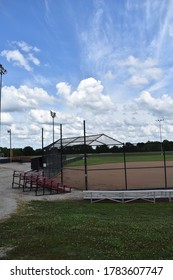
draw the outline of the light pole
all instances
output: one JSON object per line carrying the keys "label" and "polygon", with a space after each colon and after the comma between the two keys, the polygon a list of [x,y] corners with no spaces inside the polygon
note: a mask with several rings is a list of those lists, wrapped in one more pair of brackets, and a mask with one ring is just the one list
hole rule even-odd
{"label": "light pole", "polygon": [[7,130],[8,134],[9,132],[10,138],[10,162],[12,162],[12,150],[11,137],[11,129]]}
{"label": "light pole", "polygon": [[53,120],[53,146],[54,144],[54,118],[56,117],[56,113],[52,111],[50,111],[50,114]]}
{"label": "light pole", "polygon": [[2,85],[2,75],[6,74],[7,72],[7,71],[2,65],[1,63],[0,66],[0,141],[1,139],[1,99]]}
{"label": "light pole", "polygon": [[161,122],[165,120],[163,119],[157,119],[159,120],[155,120],[159,122],[159,129],[160,137],[161,151],[161,155],[163,152],[162,139],[162,133]]}

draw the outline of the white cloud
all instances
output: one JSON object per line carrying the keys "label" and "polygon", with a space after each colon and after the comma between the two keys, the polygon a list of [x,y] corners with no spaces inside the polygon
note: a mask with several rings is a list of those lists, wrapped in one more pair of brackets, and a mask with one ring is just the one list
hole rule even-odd
{"label": "white cloud", "polygon": [[23,41],[13,41],[12,44],[13,45],[20,47],[22,51],[23,50],[25,52],[32,52],[30,51],[39,52],[40,51],[39,48],[35,47],[32,46]]}
{"label": "white cloud", "polygon": [[173,16],[172,18],[173,1],[170,0],[170,1],[164,3],[163,6],[166,12],[164,13],[164,17],[160,12],[160,23],[161,23],[158,29],[157,44],[156,42],[157,47],[156,52],[156,57],[159,58],[160,58],[162,48],[166,45],[164,45],[165,41],[166,43],[167,35],[170,35],[170,25],[172,21]]}
{"label": "white cloud", "polygon": [[167,80],[165,77],[163,78],[157,82],[151,85],[147,90],[147,91],[152,92],[158,91],[163,88],[167,85]]}
{"label": "white cloud", "polygon": [[[52,130],[52,118],[50,112],[50,110],[44,109],[46,110],[40,109],[31,109],[29,115],[33,123],[46,124],[51,125],[51,132]],[[55,110],[56,115],[54,119],[55,126],[56,126],[60,124],[67,124],[67,123],[71,125],[71,123],[75,123],[77,118],[73,113],[68,113],[64,112],[62,115],[62,112]]]}
{"label": "white cloud", "polygon": [[1,116],[2,124],[3,124],[7,125],[12,123],[13,119],[13,116],[12,118],[11,114],[4,112],[3,112]]}
{"label": "white cloud", "polygon": [[[14,44],[15,48],[14,50],[3,50],[0,54],[2,56],[6,58],[8,62],[12,62],[13,64],[14,65],[23,67],[24,69],[28,71],[32,71],[32,67],[31,64],[37,65],[37,67],[40,63],[39,59],[32,53],[34,52],[38,52],[39,50],[38,48],[30,46],[26,42],[22,41],[21,42],[13,41],[12,44],[13,46]],[[16,47],[19,47],[19,49],[17,48]]]}
{"label": "white cloud", "polygon": [[[39,127],[35,125],[30,124],[24,125],[23,123],[21,124],[17,124],[13,122],[9,127],[8,125],[8,129],[11,129],[12,141],[12,147],[20,147],[31,146],[34,148],[41,148],[42,144],[42,132],[41,127]],[[6,146],[8,146],[9,140],[9,135],[7,134],[7,130],[6,130],[3,135],[4,140],[6,144]]]}
{"label": "white cloud", "polygon": [[151,68],[148,68],[144,69],[143,74],[146,77],[150,80],[159,80],[162,76],[163,72],[162,69],[155,67]]}
{"label": "white cloud", "polygon": [[144,60],[143,61],[138,59],[133,56],[129,56],[126,60],[118,61],[117,63],[120,67],[124,69],[124,74],[125,72],[128,77],[130,74],[130,77],[125,83],[131,86],[136,87],[143,87],[147,85],[151,82],[160,80],[161,79],[163,75],[163,71],[161,68],[157,67],[157,63],[154,59],[150,58],[148,58]]}
{"label": "white cloud", "polygon": [[110,80],[112,80],[116,78],[116,76],[113,72],[113,71],[110,70],[108,71],[104,74],[104,78]]}
{"label": "white cloud", "polygon": [[173,24],[169,24],[168,27],[169,36],[172,37],[173,37]]}
{"label": "white cloud", "polygon": [[140,94],[139,98],[136,98],[136,102],[140,107],[141,109],[146,110],[156,116],[167,116],[172,115],[173,111],[173,98],[167,94],[163,94],[162,96],[158,98],[154,98],[149,92],[145,91],[144,91]]}
{"label": "white cloud", "polygon": [[28,60],[29,61],[30,61],[36,65],[39,65],[40,63],[39,59],[35,57],[32,53],[29,53],[27,58]]}
{"label": "white cloud", "polygon": [[[141,93],[139,97],[128,102],[124,100],[124,104],[117,104],[115,106],[109,96],[103,94],[104,89],[101,82],[93,78],[89,78],[81,81],[75,91],[71,91],[71,86],[63,82],[57,84],[58,96],[64,97],[63,109],[58,110],[56,105],[58,99],[49,96],[47,92],[40,88],[30,88],[26,86],[22,86],[18,88],[12,87],[3,87],[3,92],[2,100],[3,108],[12,114],[6,113],[6,121],[4,118],[4,124],[8,125],[12,130],[13,137],[20,146],[30,145],[34,147],[41,147],[41,128],[44,128],[44,146],[52,142],[52,119],[50,115],[50,110],[56,111],[55,126],[55,140],[60,138],[59,124],[63,123],[63,137],[83,135],[83,119],[86,119],[86,128],[87,134],[100,133],[104,133],[114,138],[123,142],[135,142],[146,141],[155,139],[155,135],[158,136],[158,128],[155,119],[166,113],[173,114],[173,99],[168,95],[164,95],[156,98],[147,91]],[[44,106],[45,102],[49,106]],[[148,124],[146,120],[152,122]],[[14,102],[9,101],[14,100]]]}
{"label": "white cloud", "polygon": [[127,82],[127,84],[128,84],[135,87],[138,86],[136,87],[140,86],[147,85],[149,82],[147,78],[145,77],[139,76],[135,76],[135,75],[131,77]]}
{"label": "white cloud", "polygon": [[115,27],[113,23],[112,19],[107,9],[107,5],[106,5],[105,1],[95,1],[93,4],[93,13],[92,17],[86,24],[86,28],[79,33],[81,46],[82,55],[82,59],[85,64],[95,73],[99,73],[106,69],[110,69],[116,56],[116,40],[114,37],[115,33]]}
{"label": "white cloud", "polygon": [[78,109],[87,110],[91,110],[106,111],[112,108],[113,104],[110,97],[108,95],[104,95],[103,92],[103,86],[100,81],[98,81],[93,78],[87,78],[89,79],[82,80],[79,84],[75,92],[74,90],[70,95],[70,86],[64,83],[57,85],[57,90],[58,88],[59,93],[64,94],[64,96],[68,102],[70,106],[74,106],[80,108]]}
{"label": "white cloud", "polygon": [[159,68],[154,67],[152,68],[142,68],[142,65],[137,65],[139,66],[143,69],[140,70],[140,72],[138,68],[134,69],[134,68],[129,69],[129,72],[134,73],[128,81],[127,79],[127,84],[128,84],[134,87],[139,87],[148,85],[150,82],[154,80],[155,81],[159,80],[162,76],[162,70]]}
{"label": "white cloud", "polygon": [[45,124],[51,123],[52,121],[50,114],[50,111],[46,110],[38,109],[31,109],[30,113],[29,114],[31,118],[32,122],[36,123]]}
{"label": "white cloud", "polygon": [[33,79],[34,77],[34,81],[32,80],[33,81],[28,81],[29,84],[33,84],[34,82],[38,85],[39,84],[45,86],[52,84],[51,83],[50,79],[40,74],[34,74]]}
{"label": "white cloud", "polygon": [[34,88],[29,88],[28,86],[24,85],[17,88],[13,86],[7,87],[8,86],[3,87],[2,96],[2,101],[3,99],[2,106],[3,110],[7,112],[18,112],[31,109],[31,108],[35,108],[40,106],[44,104],[51,104],[55,102],[55,98],[49,95],[46,91],[41,88],[36,87]]}
{"label": "white cloud", "polygon": [[148,67],[146,68],[150,67],[149,68],[153,67],[158,64],[157,63],[155,59],[149,58],[145,59],[147,60],[141,61],[137,58],[131,55],[132,56],[128,56],[128,58],[123,60],[117,61],[117,64],[120,66],[125,66],[141,68],[146,67],[144,68]]}
{"label": "white cloud", "polygon": [[71,91],[71,87],[68,83],[62,82],[61,82],[56,85],[56,86],[58,93],[59,94],[68,98],[69,94],[70,96]]}
{"label": "white cloud", "polygon": [[6,58],[8,62],[12,62],[14,65],[21,66],[26,70],[29,71],[33,70],[32,69],[29,64],[27,59],[24,56],[19,50],[4,50],[1,52],[1,56],[5,57]]}
{"label": "white cloud", "polygon": [[153,137],[154,134],[156,134],[157,136],[158,132],[158,127],[156,125],[152,124],[147,124],[149,125],[143,126],[141,128],[141,133],[143,133],[143,135],[151,137]]}

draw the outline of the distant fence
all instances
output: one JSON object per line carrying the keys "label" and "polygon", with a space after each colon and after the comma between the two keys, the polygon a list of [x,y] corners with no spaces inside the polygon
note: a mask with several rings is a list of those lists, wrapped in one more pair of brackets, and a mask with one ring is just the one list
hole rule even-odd
{"label": "distant fence", "polygon": [[12,157],[12,162],[31,162],[31,158],[33,157],[29,156],[14,156],[16,157]]}
{"label": "distant fence", "polygon": [[6,163],[10,162],[10,159],[7,157],[0,157],[0,163]]}
{"label": "distant fence", "polygon": [[33,157],[29,156],[14,156],[16,157],[12,156],[14,157],[9,158],[11,157],[0,157],[0,163],[16,162],[22,163],[25,162],[31,162],[31,158]]}

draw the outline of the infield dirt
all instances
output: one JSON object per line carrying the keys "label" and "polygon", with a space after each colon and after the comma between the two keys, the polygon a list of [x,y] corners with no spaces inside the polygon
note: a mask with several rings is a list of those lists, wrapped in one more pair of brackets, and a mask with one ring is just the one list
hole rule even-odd
{"label": "infield dirt", "polygon": [[[162,162],[136,162],[138,163],[131,162],[127,163],[125,170],[123,163],[105,164],[89,166],[87,174],[88,189],[103,190],[107,190],[126,189],[126,182],[128,189],[137,189],[160,188],[165,188],[165,183],[167,187],[172,188],[173,186],[173,162],[169,160],[166,164],[166,170]],[[85,189],[85,172],[84,168],[79,168],[64,168],[63,173],[64,183],[78,189]]]}

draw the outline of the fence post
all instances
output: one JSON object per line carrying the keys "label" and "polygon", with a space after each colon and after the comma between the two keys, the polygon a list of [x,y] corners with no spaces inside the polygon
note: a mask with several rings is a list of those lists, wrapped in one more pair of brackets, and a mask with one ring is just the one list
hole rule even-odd
{"label": "fence post", "polygon": [[126,161],[126,157],[125,146],[123,143],[123,149],[124,163],[124,167],[125,181],[125,185],[126,191],[128,187],[127,184],[127,170]]}
{"label": "fence post", "polygon": [[63,183],[63,152],[62,137],[62,124],[60,124],[60,161],[61,175],[61,183]]}
{"label": "fence post", "polygon": [[163,145],[162,148],[164,160],[164,172],[165,184],[165,188],[167,188],[167,171],[166,168],[167,170],[166,165],[166,161],[165,150],[163,149]]}
{"label": "fence post", "polygon": [[83,121],[84,133],[84,157],[85,171],[85,189],[88,190],[88,181],[87,166],[87,158],[86,143],[86,131],[85,124],[85,120]]}

